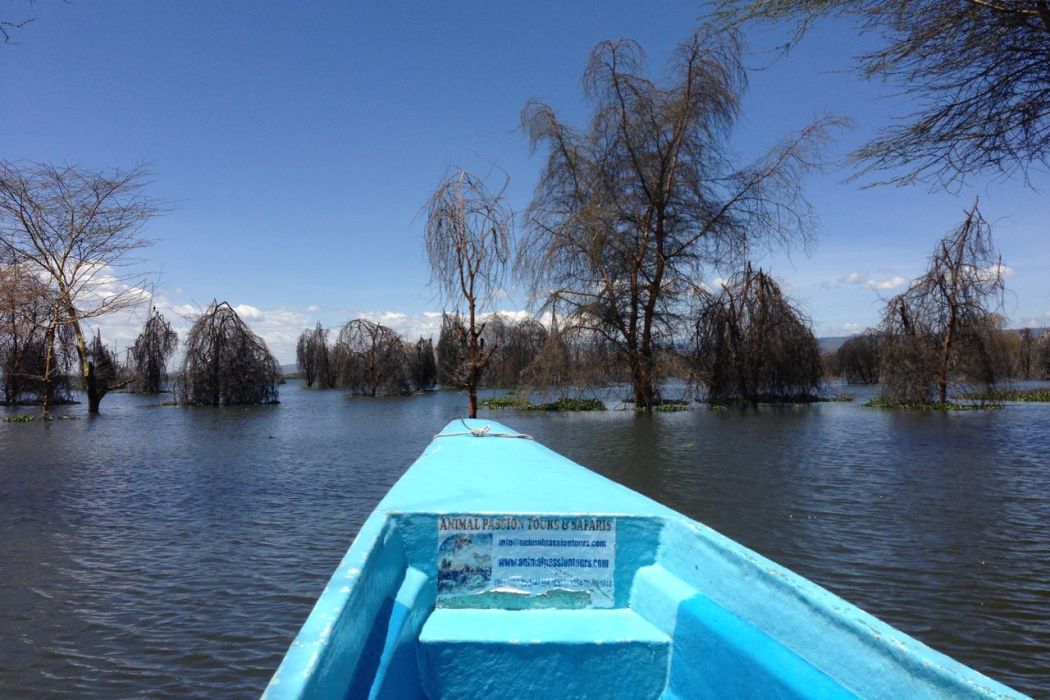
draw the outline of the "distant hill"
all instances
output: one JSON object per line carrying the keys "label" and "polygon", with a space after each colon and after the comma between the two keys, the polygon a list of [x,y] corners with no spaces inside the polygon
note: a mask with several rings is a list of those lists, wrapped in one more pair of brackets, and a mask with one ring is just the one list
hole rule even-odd
{"label": "distant hill", "polygon": [[834,352],[847,340],[853,336],[838,336],[834,337],[824,337],[816,338],[821,352],[824,353]]}

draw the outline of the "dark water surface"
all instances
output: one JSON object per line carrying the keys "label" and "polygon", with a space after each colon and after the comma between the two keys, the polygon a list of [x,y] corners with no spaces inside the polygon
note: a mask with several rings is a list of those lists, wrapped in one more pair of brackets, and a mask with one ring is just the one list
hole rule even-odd
{"label": "dark water surface", "polygon": [[[126,395],[106,397],[101,418],[86,420],[82,406],[65,409],[79,420],[0,425],[0,697],[257,697],[355,534],[382,495],[446,422],[462,414],[465,398],[450,392],[406,399],[349,399],[337,392],[309,392],[292,383],[281,390],[281,406],[246,409],[184,409],[158,406],[156,399]],[[943,414],[884,411],[852,403],[636,416],[632,413],[564,414],[481,412],[534,435],[555,450],[710,525],[961,661],[1033,696],[1050,693],[1050,405],[1014,405],[1001,410]]]}

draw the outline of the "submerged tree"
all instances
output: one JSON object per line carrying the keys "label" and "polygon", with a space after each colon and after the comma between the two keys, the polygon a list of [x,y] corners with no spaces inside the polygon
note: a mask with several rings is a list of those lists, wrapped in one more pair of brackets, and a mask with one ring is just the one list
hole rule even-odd
{"label": "submerged tree", "polygon": [[1037,341],[1031,328],[1023,328],[1018,332],[1017,347],[1017,359],[1015,363],[1015,375],[1026,380],[1031,378],[1035,364]]}
{"label": "submerged tree", "polygon": [[49,323],[53,306],[48,299],[46,286],[8,257],[7,261],[0,250],[0,371],[3,377],[3,403],[13,405],[21,402],[26,395],[40,393],[35,381],[39,375],[36,365],[43,366],[44,349],[43,336]]}
{"label": "submerged tree", "polygon": [[880,36],[883,46],[858,58],[858,70],[864,78],[886,80],[899,85],[903,94],[912,97],[917,110],[852,154],[868,170],[893,171],[890,182],[930,181],[945,185],[960,184],[968,175],[986,171],[1008,174],[1050,161],[1050,5],[1044,0],[870,0],[860,2],[841,0],[721,0],[723,12],[733,21],[753,19],[798,21],[794,42],[801,38],[809,24],[821,14],[855,19],[863,32]]}
{"label": "submerged tree", "polygon": [[101,394],[100,398],[110,391],[126,387],[130,382],[125,368],[120,362],[115,351],[102,341],[101,331],[97,330],[88,346],[87,356],[93,367],[97,385]]}
{"label": "submerged tree", "polygon": [[34,403],[41,403],[44,419],[49,416],[50,406],[54,403],[71,401],[71,387],[68,379],[73,353],[72,338],[67,328],[59,325],[57,305],[47,285],[15,263],[0,265],[0,374],[2,378],[2,392],[0,403],[11,405]]}
{"label": "submerged tree", "polygon": [[132,348],[129,349],[129,372],[134,390],[141,393],[154,394],[162,392],[167,379],[167,363],[177,348],[178,336],[161,313],[154,308],[151,312]]}
{"label": "submerged tree", "polygon": [[431,391],[437,386],[437,367],[432,339],[420,337],[418,341],[408,349],[409,373],[412,386],[416,391]]}
{"label": "submerged tree", "polygon": [[504,387],[517,387],[522,381],[522,375],[526,368],[533,363],[546,343],[548,335],[547,329],[535,319],[526,319],[520,322],[511,324],[499,324],[500,335],[498,348],[486,373],[485,380],[487,384]]}
{"label": "submerged tree", "polygon": [[149,243],[138,235],[146,222],[158,213],[158,206],[143,195],[147,173],[142,169],[106,172],[37,164],[22,165],[0,161],[0,248],[50,287],[49,296],[57,301],[58,324],[71,328],[80,366],[80,373],[88,399],[88,412],[97,414],[101,400],[110,387],[95,370],[84,322],[140,304],[145,300],[146,276],[126,272],[133,253]]}
{"label": "submerged tree", "polygon": [[409,377],[408,360],[402,340],[395,331],[385,326],[363,319],[349,321],[341,330],[335,345],[334,354],[337,370],[338,386],[356,393],[374,397],[380,393],[394,395],[407,393],[409,389]]}
{"label": "submerged tree", "polygon": [[662,85],[647,77],[643,51],[638,44],[627,40],[602,42],[593,50],[584,78],[585,91],[595,107],[589,127],[581,132],[565,124],[548,105],[530,102],[522,117],[534,148],[547,146],[547,159],[529,214],[522,266],[535,293],[567,311],[563,325],[597,333],[616,346],[628,366],[636,406],[647,410],[658,401],[655,380],[661,351],[669,345],[706,268],[742,260],[752,240],[787,242],[805,237],[813,220],[801,190],[802,176],[817,164],[818,149],[834,119],[814,123],[749,166],[738,168],[732,164],[727,139],[738,117],[745,79],[737,35],[704,27],[674,52],[671,79]]}
{"label": "submerged tree", "polygon": [[492,343],[486,348],[483,341],[485,325],[480,316],[490,310],[502,288],[510,255],[512,214],[506,202],[504,190],[491,194],[482,182],[463,170],[440,185],[427,204],[426,249],[432,272],[432,283],[437,284],[447,309],[452,311],[459,322],[452,325],[453,330],[460,334],[464,355],[459,374],[468,394],[468,417],[475,418],[477,414],[477,390],[484,370],[496,348]]}
{"label": "submerged tree", "polygon": [[298,339],[296,352],[298,368],[304,375],[308,388],[312,387],[316,380],[319,389],[334,388],[336,379],[334,366],[330,359],[330,354],[327,340],[328,331],[318,322],[315,328],[304,330]]}
{"label": "submerged tree", "polygon": [[213,302],[193,324],[185,341],[185,357],[174,389],[179,403],[199,405],[216,405],[269,404],[278,402],[278,383],[281,376],[280,367],[262,339],[251,331],[227,302]]}
{"label": "submerged tree", "polygon": [[819,391],[823,374],[819,346],[806,320],[782,293],[774,279],[760,269],[756,271],[749,266],[723,287],[721,293],[708,299],[699,312],[695,333],[697,376],[706,384],[709,401],[738,399],[753,401],[805,400],[814,398]]}
{"label": "submerged tree", "polygon": [[1004,287],[1002,262],[992,244],[991,229],[974,204],[962,224],[940,241],[931,258],[927,272],[912,283],[908,290],[890,300],[884,313],[881,330],[885,343],[882,354],[881,377],[884,399],[894,404],[929,403],[947,404],[950,386],[957,382],[975,384],[988,393],[993,391],[1004,366],[1000,333],[1003,318],[995,311],[1001,306]]}
{"label": "submerged tree", "polygon": [[618,351],[600,335],[575,326],[562,329],[557,322],[552,322],[551,329],[545,332],[544,340],[529,363],[520,374],[519,389],[523,392],[537,391],[544,394],[556,394],[562,396],[572,393],[579,395],[590,389],[624,381],[626,375]]}
{"label": "submerged tree", "polygon": [[440,384],[445,387],[464,387],[463,371],[466,355],[466,349],[464,345],[466,334],[458,317],[448,313],[442,313],[442,325],[436,350],[437,358],[437,377]]}
{"label": "submerged tree", "polygon": [[881,361],[882,337],[880,333],[869,329],[863,333],[854,336],[846,340],[836,351],[836,357],[839,374],[844,377],[849,384],[877,384],[879,380],[879,370]]}

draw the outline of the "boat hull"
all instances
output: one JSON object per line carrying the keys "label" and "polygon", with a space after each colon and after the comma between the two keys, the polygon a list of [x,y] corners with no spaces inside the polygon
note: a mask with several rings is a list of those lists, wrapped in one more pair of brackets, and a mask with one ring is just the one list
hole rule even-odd
{"label": "boat hull", "polygon": [[265,698],[662,698],[749,697],[759,698],[999,698],[1023,696],[928,647],[820,587],[693,520],[590,471],[499,424],[488,421],[455,421],[447,426],[382,501],[362,527],[264,693]]}

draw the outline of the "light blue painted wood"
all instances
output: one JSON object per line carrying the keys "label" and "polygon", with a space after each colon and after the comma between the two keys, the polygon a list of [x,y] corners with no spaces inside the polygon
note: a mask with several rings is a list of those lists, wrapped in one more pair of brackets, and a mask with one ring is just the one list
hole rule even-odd
{"label": "light blue painted wood", "polygon": [[[492,421],[455,421],[449,424],[385,497],[362,528],[264,693],[266,699],[438,697],[533,698],[539,697],[686,698],[718,697],[1015,698],[1021,695],[935,651],[823,589],[696,522],[604,478]],[[436,609],[437,584],[440,518],[514,516],[524,520],[604,518],[616,524],[612,609],[603,610],[537,609],[579,605],[580,591],[527,596],[501,589],[454,601],[468,609]],[[493,610],[507,601],[525,610]],[[567,560],[552,553],[552,567]],[[486,431],[485,437],[474,437],[469,430]]]}

